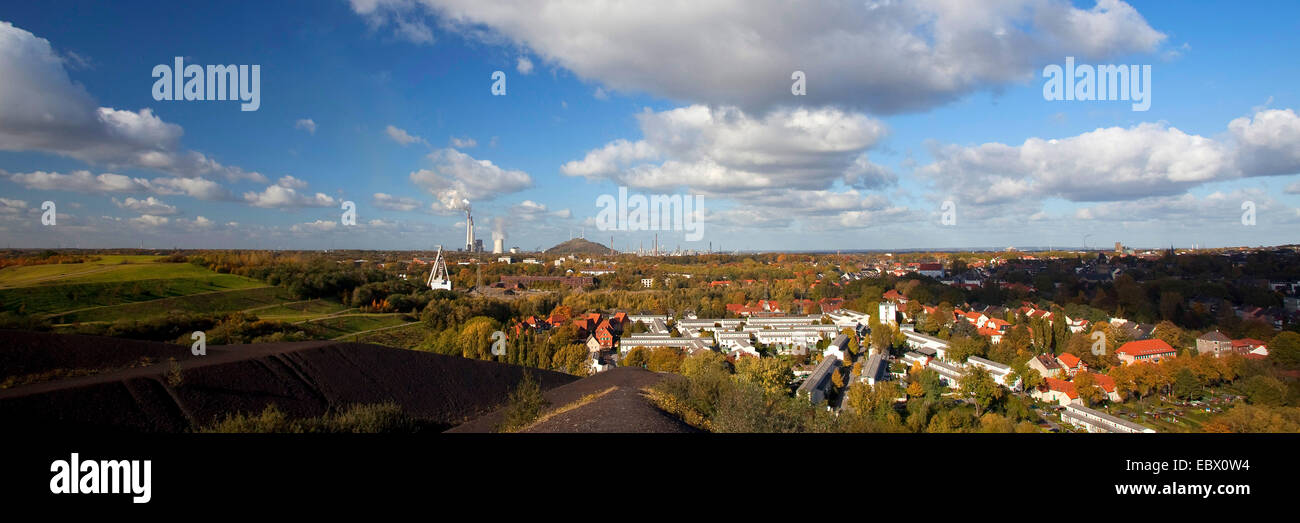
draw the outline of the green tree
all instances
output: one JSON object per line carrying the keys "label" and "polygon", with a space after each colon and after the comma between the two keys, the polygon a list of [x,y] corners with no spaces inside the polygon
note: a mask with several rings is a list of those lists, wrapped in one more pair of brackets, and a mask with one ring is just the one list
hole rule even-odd
{"label": "green tree", "polygon": [[1290,331],[1285,331],[1275,336],[1271,341],[1268,346],[1271,358],[1279,364],[1287,368],[1293,368],[1300,367],[1300,334]]}
{"label": "green tree", "polygon": [[1202,391],[1202,385],[1190,369],[1184,367],[1175,374],[1173,384],[1173,395],[1183,400],[1199,397]]}
{"label": "green tree", "polygon": [[1251,404],[1260,405],[1278,406],[1285,402],[1288,391],[1287,386],[1280,381],[1272,377],[1259,375],[1244,379],[1241,385],[1243,391]]}
{"label": "green tree", "polygon": [[1004,396],[1005,391],[1002,386],[998,385],[989,372],[982,367],[970,366],[959,380],[959,389],[962,395],[973,399],[976,407],[976,416],[980,416],[988,408]]}
{"label": "green tree", "polygon": [[987,352],[987,346],[986,342],[983,338],[963,337],[955,337],[951,340],[949,349],[946,352],[945,357],[950,361],[958,363],[964,363],[971,356],[984,356]]}
{"label": "green tree", "polygon": [[1019,378],[1022,390],[1030,391],[1044,384],[1046,382],[1037,369],[1031,368],[1027,365],[1028,360],[1011,365],[1012,372],[1007,376],[1006,381],[1013,384]]}

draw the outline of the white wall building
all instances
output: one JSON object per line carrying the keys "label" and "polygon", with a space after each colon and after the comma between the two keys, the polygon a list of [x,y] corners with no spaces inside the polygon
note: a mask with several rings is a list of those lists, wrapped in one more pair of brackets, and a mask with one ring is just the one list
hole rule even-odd
{"label": "white wall building", "polygon": [[988,371],[993,378],[999,385],[1015,390],[1019,388],[1021,381],[1017,377],[1013,383],[1006,382],[1012,372],[1010,366],[975,356],[970,356],[967,360],[967,365],[970,365],[982,368]]}
{"label": "white wall building", "polygon": [[950,342],[931,336],[903,328],[902,332],[907,342],[914,350],[924,348],[933,350],[939,359],[944,359]]}

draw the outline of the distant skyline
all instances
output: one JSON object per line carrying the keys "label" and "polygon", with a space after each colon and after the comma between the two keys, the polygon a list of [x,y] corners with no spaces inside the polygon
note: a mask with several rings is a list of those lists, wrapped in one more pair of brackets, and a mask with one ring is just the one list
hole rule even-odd
{"label": "distant skyline", "polygon": [[[578,235],[626,252],[652,243],[655,231],[600,231],[598,198],[620,193],[700,196],[704,205],[701,240],[691,242],[681,230],[658,231],[661,250],[824,251],[1110,246],[1118,241],[1136,248],[1258,246],[1296,243],[1300,214],[1300,68],[1295,59],[1295,1],[1256,2],[1244,7],[1181,2],[1016,0],[987,7],[976,2],[614,1],[588,4],[531,0],[503,4],[469,0],[338,0],[196,5],[150,1],[90,2],[54,1],[8,5],[0,13],[0,235],[7,246],[309,249],[454,249],[464,246],[464,201],[472,205],[477,235],[490,250],[494,232],[524,250],[544,249]],[[188,65],[257,65],[260,79],[256,110],[241,110],[241,102],[156,99],[153,71],[178,59]],[[1102,65],[1150,66],[1148,110],[1130,101],[1046,99],[1044,69]],[[41,225],[44,201],[57,204],[57,225]],[[340,223],[344,201],[356,203],[356,226]],[[492,93],[498,71],[504,74],[504,96]]]}

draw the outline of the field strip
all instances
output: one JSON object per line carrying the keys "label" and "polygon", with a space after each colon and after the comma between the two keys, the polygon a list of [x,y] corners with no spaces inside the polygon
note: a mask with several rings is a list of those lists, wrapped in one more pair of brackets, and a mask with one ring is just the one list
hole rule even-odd
{"label": "field strip", "polygon": [[121,303],[117,304],[96,306],[73,310],[46,314],[44,318],[49,318],[97,309],[116,307],[150,302],[164,299],[185,298],[197,296],[226,293],[273,287],[268,285],[235,289],[228,289],[217,291],[212,291],[176,296],[157,298],[153,300],[149,300]]}
{"label": "field strip", "polygon": [[336,341],[340,341],[346,338],[360,335],[370,333],[387,330],[401,328],[422,323],[421,320],[394,326],[390,326],[353,333],[346,334],[332,339]]}
{"label": "field strip", "polygon": [[252,312],[258,310],[271,308],[283,306],[287,306],[304,303],[308,303],[317,300],[315,299],[308,299],[310,300],[305,300],[293,302],[265,305],[247,309],[244,309],[240,312]]}
{"label": "field strip", "polygon": [[23,280],[16,285],[0,283],[0,289],[14,289],[35,286],[34,284],[49,280],[54,280],[84,276],[104,272],[109,272],[117,269],[120,265],[109,265],[105,266],[98,266],[85,271],[77,272],[64,273],[53,275],[44,276],[28,280]]}
{"label": "field strip", "polygon": [[[298,324],[321,320],[340,316],[363,315],[367,315],[367,313],[351,313],[349,312],[357,309],[352,308],[326,314],[322,316],[308,319],[296,322],[293,324]],[[376,313],[379,314],[390,314],[388,313]],[[391,314],[397,314],[396,312]]]}

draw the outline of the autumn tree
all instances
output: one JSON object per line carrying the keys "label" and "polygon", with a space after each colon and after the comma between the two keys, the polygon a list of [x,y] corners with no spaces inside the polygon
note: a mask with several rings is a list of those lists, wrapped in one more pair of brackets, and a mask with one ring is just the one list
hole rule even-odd
{"label": "autumn tree", "polygon": [[1080,400],[1087,406],[1091,406],[1101,402],[1106,398],[1106,394],[1097,383],[1096,377],[1090,372],[1079,372],[1073,379],[1073,383]]}
{"label": "autumn tree", "polygon": [[976,416],[980,415],[989,407],[1002,398],[1005,392],[1001,385],[997,384],[989,372],[982,367],[970,366],[959,380],[959,389],[962,395],[973,399],[976,409]]}
{"label": "autumn tree", "polygon": [[577,344],[572,344],[564,347],[555,353],[552,359],[552,368],[558,369],[567,373],[580,376],[586,376],[588,369],[589,350],[585,345]]}
{"label": "autumn tree", "polygon": [[741,358],[736,365],[736,376],[740,381],[757,384],[767,393],[775,395],[784,395],[789,393],[790,384],[794,377],[793,371],[788,363],[779,358]]}
{"label": "autumn tree", "polygon": [[1300,408],[1290,407],[1278,407],[1272,408],[1246,404],[1237,404],[1224,413],[1208,421],[1202,428],[1205,432],[1232,433],[1293,433],[1300,432]]}
{"label": "autumn tree", "polygon": [[648,364],[649,358],[649,351],[644,347],[638,346],[630,349],[620,362],[621,366],[634,367],[644,367]]}
{"label": "autumn tree", "polygon": [[965,362],[971,356],[984,356],[987,352],[987,342],[984,338],[962,337],[954,337],[951,341],[948,349],[945,354],[945,358],[952,362],[961,363]]}
{"label": "autumn tree", "polygon": [[1165,320],[1157,324],[1154,332],[1155,338],[1159,339],[1164,341],[1177,350],[1181,350],[1189,345],[1185,331],[1171,321]]}
{"label": "autumn tree", "polygon": [[681,353],[678,349],[671,347],[656,347],[651,350],[647,364],[647,368],[652,371],[659,372],[668,372],[677,373],[679,372],[683,357]]}

